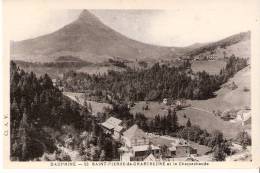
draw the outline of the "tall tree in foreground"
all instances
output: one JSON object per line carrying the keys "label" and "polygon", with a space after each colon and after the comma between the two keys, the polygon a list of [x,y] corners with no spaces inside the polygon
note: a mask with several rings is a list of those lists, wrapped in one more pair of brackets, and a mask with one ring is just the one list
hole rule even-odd
{"label": "tall tree in foreground", "polygon": [[251,139],[247,132],[245,131],[241,131],[243,132],[240,132],[237,136],[236,140],[241,144],[244,150],[246,149],[248,145],[251,145]]}
{"label": "tall tree in foreground", "polygon": [[189,117],[188,120],[186,124],[186,127],[191,127],[191,122]]}
{"label": "tall tree in foreground", "polygon": [[220,145],[217,145],[214,151],[213,156],[216,161],[225,161],[226,155],[226,154],[223,149]]}
{"label": "tall tree in foreground", "polygon": [[20,138],[20,142],[17,144],[21,146],[21,151],[20,160],[24,161],[28,159],[29,155],[28,149],[29,137],[28,131],[29,129],[28,118],[27,113],[25,108],[23,115],[22,120],[21,118],[20,125],[18,131],[18,135]]}

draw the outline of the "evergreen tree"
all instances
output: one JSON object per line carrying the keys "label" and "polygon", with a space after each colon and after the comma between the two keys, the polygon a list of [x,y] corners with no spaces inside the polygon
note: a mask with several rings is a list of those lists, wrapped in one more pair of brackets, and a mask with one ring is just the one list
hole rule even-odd
{"label": "evergreen tree", "polygon": [[49,89],[53,88],[53,84],[51,78],[46,74],[45,74],[42,81],[42,87],[47,88],[45,89]]}
{"label": "evergreen tree", "polygon": [[186,127],[191,127],[190,117],[189,119],[188,117],[188,120],[186,124]]}
{"label": "evergreen tree", "polygon": [[114,154],[113,150],[112,141],[110,137],[106,137],[105,140],[104,150],[105,152],[105,160],[107,161],[111,161],[113,157],[113,152]]}
{"label": "evergreen tree", "polygon": [[86,106],[84,106],[80,111],[80,115],[82,118],[83,122],[83,126],[84,130],[90,131],[89,116],[90,118],[88,110]]}
{"label": "evergreen tree", "polygon": [[248,147],[247,146],[251,144],[251,139],[247,132],[245,131],[240,132],[237,136],[236,139],[242,146],[244,150]]}
{"label": "evergreen tree", "polygon": [[216,161],[225,161],[226,155],[226,154],[223,149],[220,145],[217,145],[214,150],[213,156]]}
{"label": "evergreen tree", "polygon": [[21,155],[19,156],[20,160],[24,161],[28,159],[29,155],[28,148],[29,137],[28,133],[29,129],[28,118],[26,109],[24,109],[24,112],[22,118],[20,122],[20,125],[18,131],[18,135],[20,139],[19,146],[20,144],[22,146],[21,151]]}
{"label": "evergreen tree", "polygon": [[172,121],[173,131],[177,131],[179,126],[178,121],[178,115],[177,117],[176,111],[172,111]]}
{"label": "evergreen tree", "polygon": [[21,99],[20,106],[20,110],[23,111],[24,109],[28,109],[27,108],[26,104],[27,106],[25,97],[22,97]]}
{"label": "evergreen tree", "polygon": [[11,148],[11,160],[15,160],[14,161],[19,159],[19,158],[21,154],[20,147],[18,143],[15,139],[14,140],[13,138],[14,142],[10,141],[12,142],[11,145],[12,145]]}
{"label": "evergreen tree", "polygon": [[97,128],[98,128],[94,119],[92,119],[91,123],[92,131],[91,129],[92,135],[92,136],[96,137],[97,135]]}
{"label": "evergreen tree", "polygon": [[11,106],[11,116],[12,114],[11,119],[11,130],[14,128],[16,128],[18,121],[19,123],[20,117],[20,112],[16,99],[14,98],[12,103]]}
{"label": "evergreen tree", "polygon": [[218,130],[215,130],[212,135],[211,139],[210,144],[212,148],[219,145],[223,143],[224,139],[223,137],[223,133]]}

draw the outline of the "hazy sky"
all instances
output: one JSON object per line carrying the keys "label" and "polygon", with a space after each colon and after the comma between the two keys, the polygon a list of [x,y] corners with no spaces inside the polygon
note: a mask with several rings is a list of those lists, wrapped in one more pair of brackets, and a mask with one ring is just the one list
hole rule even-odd
{"label": "hazy sky", "polygon": [[[216,1],[213,3],[198,3],[190,5],[186,4],[179,4],[175,6],[170,10],[91,10],[92,13],[99,17],[101,21],[121,33],[129,37],[143,42],[160,45],[171,46],[186,46],[198,42],[206,42],[215,41],[239,32],[250,30],[250,28],[255,20],[253,13],[253,4],[247,3],[239,3],[239,2],[247,2],[245,1],[237,1],[238,3],[223,3],[225,1]],[[81,10],[56,10],[32,9],[28,8],[14,11],[11,20],[11,26],[10,31],[12,34],[12,40],[22,40],[35,37],[49,33],[54,31],[71,22],[77,18]]]}

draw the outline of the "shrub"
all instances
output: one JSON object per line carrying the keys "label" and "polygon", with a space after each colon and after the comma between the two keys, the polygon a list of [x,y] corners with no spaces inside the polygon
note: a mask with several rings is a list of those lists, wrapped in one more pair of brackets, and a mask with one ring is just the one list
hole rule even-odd
{"label": "shrub", "polygon": [[243,91],[246,92],[250,91],[250,89],[246,87],[245,88],[244,86]]}

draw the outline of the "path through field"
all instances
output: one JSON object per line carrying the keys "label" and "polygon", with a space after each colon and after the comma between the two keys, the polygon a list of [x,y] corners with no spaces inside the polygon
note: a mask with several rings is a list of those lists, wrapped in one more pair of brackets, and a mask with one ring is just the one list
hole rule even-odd
{"label": "path through field", "polygon": [[192,107],[189,108],[193,109],[205,112],[211,114],[215,115],[212,113],[214,112],[211,112],[207,110],[201,108],[195,107],[190,106]]}
{"label": "path through field", "polygon": [[[87,100],[86,101],[87,103],[91,105],[92,109],[92,111],[93,115],[97,115],[98,112],[102,113],[103,111],[104,113],[104,109],[105,107],[109,108],[112,108],[112,105],[107,103],[103,103]],[[63,92],[63,96],[64,95],[83,106],[84,104],[84,95],[83,93],[67,92]]]}

